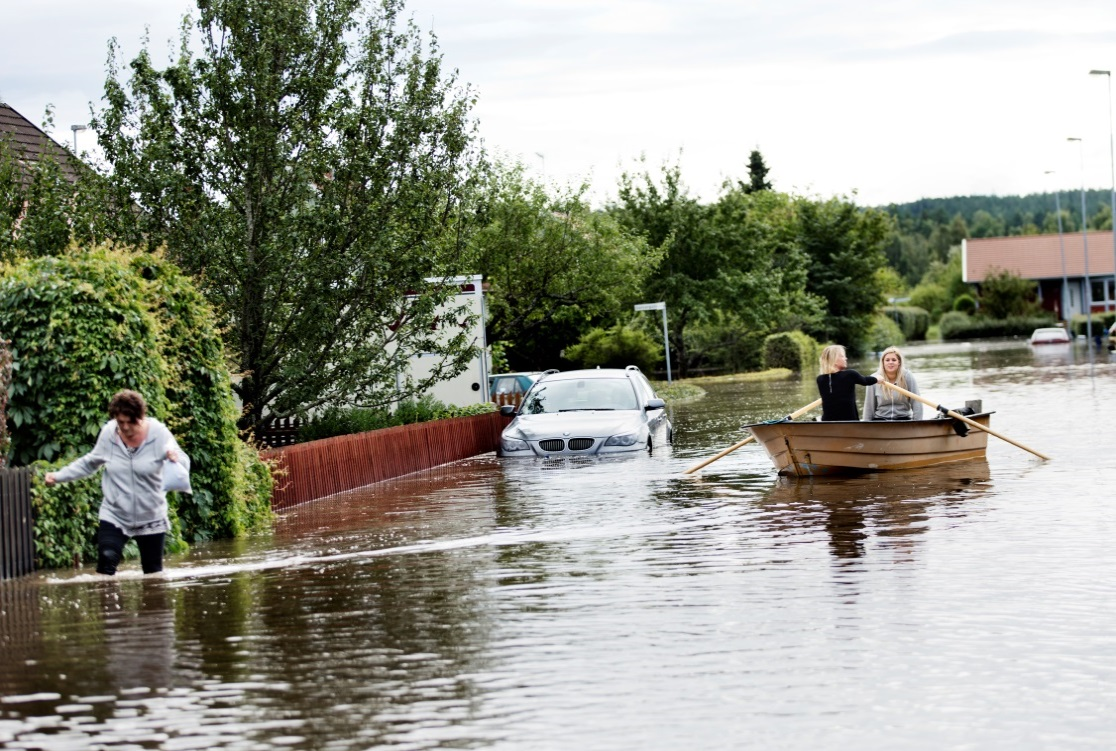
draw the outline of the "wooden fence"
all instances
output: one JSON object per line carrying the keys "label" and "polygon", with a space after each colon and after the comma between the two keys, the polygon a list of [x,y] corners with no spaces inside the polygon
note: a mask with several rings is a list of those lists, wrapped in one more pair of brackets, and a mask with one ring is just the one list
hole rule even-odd
{"label": "wooden fence", "polygon": [[485,414],[419,423],[302,443],[263,452],[262,457],[275,461],[279,473],[272,497],[272,508],[280,509],[495,450],[502,430],[509,420],[496,412]]}
{"label": "wooden fence", "polygon": [[34,556],[30,491],[31,468],[0,470],[0,579],[8,579],[31,573],[34,569]]}

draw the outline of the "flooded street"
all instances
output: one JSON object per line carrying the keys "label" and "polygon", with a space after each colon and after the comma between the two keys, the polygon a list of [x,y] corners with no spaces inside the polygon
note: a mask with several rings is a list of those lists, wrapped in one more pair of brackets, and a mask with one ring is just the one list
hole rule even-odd
{"label": "flooded street", "polygon": [[[1052,457],[1050,463],[990,436],[987,461],[845,479],[778,479],[766,454],[753,443],[688,477],[683,471],[745,437],[739,426],[784,415],[816,399],[813,376],[780,382],[711,384],[705,398],[671,406],[676,445],[648,455],[602,460],[500,460],[491,454],[289,510],[266,537],[196,546],[187,556],[169,559],[166,574],[144,579],[131,561],[113,581],[82,572],[48,572],[0,584],[0,749],[639,749],[1108,749],[1116,746],[1116,439],[1116,359],[1081,345],[1032,348],[1022,341],[905,347],[923,396],[953,408],[981,398],[994,430]],[[867,374],[875,363],[852,362]]]}

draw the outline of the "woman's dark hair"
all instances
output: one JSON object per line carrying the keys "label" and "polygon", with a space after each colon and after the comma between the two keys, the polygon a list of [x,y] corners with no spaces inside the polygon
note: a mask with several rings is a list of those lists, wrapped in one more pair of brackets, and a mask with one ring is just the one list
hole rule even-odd
{"label": "woman's dark hair", "polygon": [[122,415],[133,421],[138,421],[145,418],[147,405],[141,394],[131,390],[121,390],[113,396],[108,405],[109,416],[114,419]]}

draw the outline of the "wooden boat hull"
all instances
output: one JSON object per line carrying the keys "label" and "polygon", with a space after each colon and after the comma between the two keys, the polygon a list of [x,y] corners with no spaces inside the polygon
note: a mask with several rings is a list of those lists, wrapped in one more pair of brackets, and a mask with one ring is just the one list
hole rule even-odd
{"label": "wooden boat hull", "polygon": [[[957,436],[950,418],[912,421],[803,422],[787,421],[747,426],[767,452],[780,475],[811,476],[910,469],[985,457],[989,433],[971,427],[966,437]],[[990,412],[968,417],[984,427],[990,423]]]}

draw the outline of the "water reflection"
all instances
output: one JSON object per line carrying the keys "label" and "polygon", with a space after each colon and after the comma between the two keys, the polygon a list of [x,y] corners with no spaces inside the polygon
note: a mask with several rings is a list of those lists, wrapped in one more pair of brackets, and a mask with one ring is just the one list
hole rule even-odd
{"label": "water reflection", "polygon": [[943,518],[965,513],[966,503],[991,489],[991,473],[987,461],[982,459],[918,469],[844,477],[814,478],[779,477],[758,503],[766,511],[768,524],[783,532],[814,526],[826,531],[833,556],[838,559],[855,559],[865,555],[865,543],[872,535],[880,539],[881,546],[914,555],[913,537],[925,533],[930,517]]}

